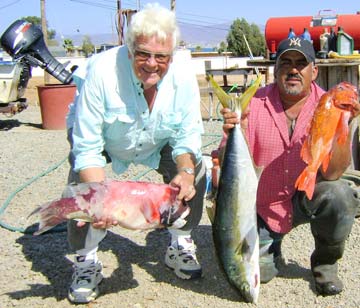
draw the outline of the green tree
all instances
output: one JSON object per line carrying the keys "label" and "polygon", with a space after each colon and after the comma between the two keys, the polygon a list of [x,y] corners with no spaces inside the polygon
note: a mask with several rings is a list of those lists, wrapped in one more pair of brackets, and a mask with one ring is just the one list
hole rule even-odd
{"label": "green tree", "polygon": [[70,55],[74,52],[75,47],[74,49],[73,41],[70,39],[66,39],[66,37],[63,41],[63,46],[69,56]]}
{"label": "green tree", "polygon": [[227,50],[232,52],[236,56],[249,56],[250,54],[244,38],[244,34],[247,40],[253,56],[266,56],[266,47],[265,38],[256,24],[248,24],[244,18],[241,19],[236,19],[231,26],[227,38],[227,42],[228,46]]}
{"label": "green tree", "polygon": [[82,50],[86,58],[92,55],[94,51],[95,46],[93,45],[89,36],[87,35],[85,35],[83,39],[82,46]]}
{"label": "green tree", "polygon": [[227,51],[227,44],[223,41],[221,41],[219,46],[217,50],[219,54],[220,54]]}
{"label": "green tree", "polygon": [[[41,29],[41,18],[37,16],[27,16],[22,18],[23,19],[31,23],[40,27]],[[52,29],[49,29],[48,24],[49,23],[45,23],[47,24],[47,36],[48,40],[54,40],[54,39],[56,35],[56,31]]]}

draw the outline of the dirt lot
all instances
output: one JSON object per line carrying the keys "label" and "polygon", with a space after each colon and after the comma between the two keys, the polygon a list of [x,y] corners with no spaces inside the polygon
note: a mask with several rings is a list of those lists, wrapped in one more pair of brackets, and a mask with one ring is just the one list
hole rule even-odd
{"label": "dirt lot", "polygon": [[[66,234],[62,229],[36,237],[31,234],[36,226],[36,217],[27,218],[30,212],[38,205],[60,196],[66,182],[68,165],[65,160],[69,149],[64,130],[42,130],[39,108],[35,103],[36,97],[33,78],[25,95],[33,104],[26,110],[11,118],[0,115],[0,179],[1,184],[0,197],[0,257],[0,307],[71,307],[66,296],[71,277],[71,256],[67,245]],[[198,308],[219,307],[256,307],[243,302],[238,292],[230,286],[218,265],[212,240],[211,226],[205,211],[200,224],[192,233],[198,248],[198,256],[203,268],[203,278],[195,281],[182,281],[164,266],[164,254],[168,239],[166,231],[152,230],[145,232],[136,232],[114,227],[99,247],[99,258],[103,261],[105,278],[101,286],[101,295],[95,302],[83,307],[120,307],[139,308],[172,307],[177,308],[194,307]],[[279,276],[267,284],[261,285],[258,307],[305,308],[311,307],[322,308],[360,308],[359,280],[360,276],[359,259],[360,225],[357,220],[347,243],[345,254],[339,263],[339,274],[345,285],[344,291],[339,295],[332,297],[322,297],[316,295],[310,268],[309,258],[314,246],[308,225],[297,228],[284,238],[283,251],[286,262]],[[204,154],[208,154],[216,147],[221,129],[221,121],[204,121],[206,133],[203,138]],[[119,178],[132,179],[139,177],[145,180],[158,180],[157,175],[141,167],[133,167]],[[108,168],[108,177],[115,177]]]}

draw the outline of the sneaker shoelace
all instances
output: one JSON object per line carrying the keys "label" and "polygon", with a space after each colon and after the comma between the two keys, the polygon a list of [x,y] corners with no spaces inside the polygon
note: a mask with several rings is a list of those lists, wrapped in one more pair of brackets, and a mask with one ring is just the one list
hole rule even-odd
{"label": "sneaker shoelace", "polygon": [[181,247],[178,247],[179,252],[179,256],[182,257],[183,261],[186,263],[191,262],[196,263],[196,249],[193,244],[192,246],[191,246],[187,248],[186,249],[180,246]]}
{"label": "sneaker shoelace", "polygon": [[91,277],[96,274],[96,268],[95,264],[87,267],[81,268],[83,267],[76,267],[75,274],[77,284],[78,283],[82,282],[80,281],[85,281],[89,283],[91,282]]}

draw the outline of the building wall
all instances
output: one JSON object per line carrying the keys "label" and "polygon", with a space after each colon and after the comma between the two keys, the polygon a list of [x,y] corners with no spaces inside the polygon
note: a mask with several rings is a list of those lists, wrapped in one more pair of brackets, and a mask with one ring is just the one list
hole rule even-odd
{"label": "building wall", "polygon": [[[248,57],[238,57],[222,56],[215,53],[213,56],[209,55],[192,57],[190,50],[186,49],[182,50],[177,50],[175,57],[180,57],[184,60],[193,62],[191,66],[194,70],[196,75],[201,75],[205,74],[206,68],[219,69],[239,67],[247,67],[247,60],[251,59]],[[82,65],[87,59],[83,57],[60,57],[56,59],[63,64],[69,63],[65,66],[69,70],[74,65]],[[32,76],[44,76],[44,70],[38,67],[32,69]],[[260,59],[263,57],[255,57],[255,59]]]}

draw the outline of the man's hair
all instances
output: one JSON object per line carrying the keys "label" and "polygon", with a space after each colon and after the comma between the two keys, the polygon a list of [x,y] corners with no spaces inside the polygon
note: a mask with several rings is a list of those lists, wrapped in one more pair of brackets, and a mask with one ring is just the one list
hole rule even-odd
{"label": "man's hair", "polygon": [[142,35],[146,37],[157,36],[161,41],[165,41],[171,35],[173,39],[173,50],[177,46],[180,34],[176,21],[175,13],[161,6],[157,3],[152,4],[147,4],[144,9],[135,14],[132,18],[126,34],[126,43],[130,51],[133,52],[135,47],[135,42],[136,38]]}

